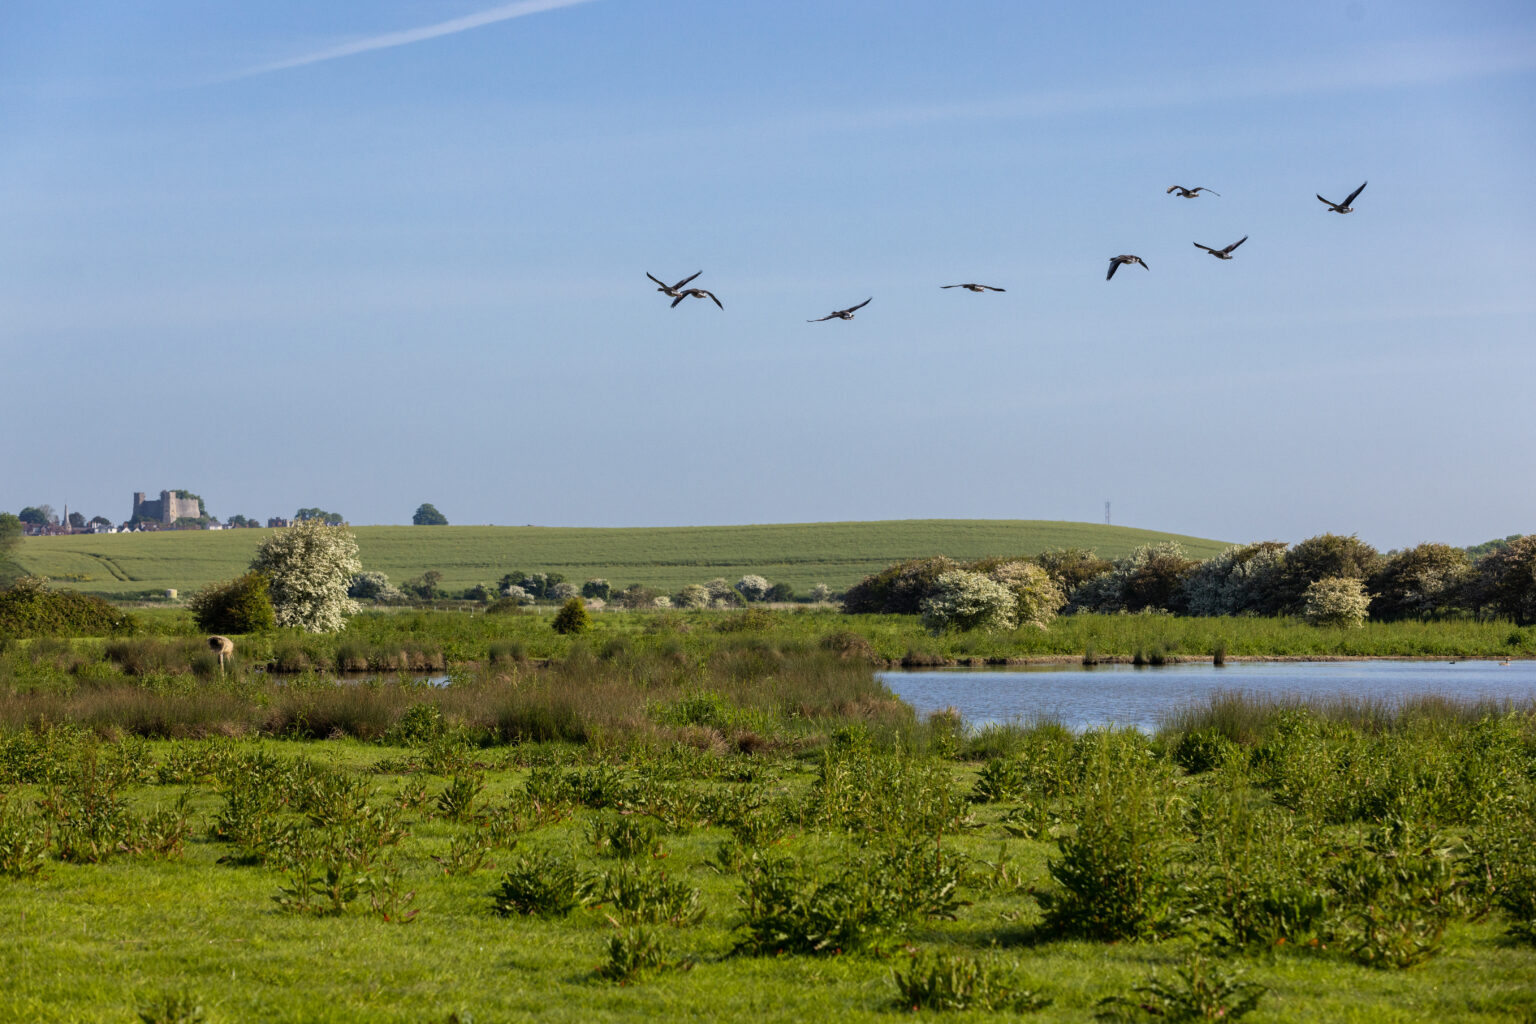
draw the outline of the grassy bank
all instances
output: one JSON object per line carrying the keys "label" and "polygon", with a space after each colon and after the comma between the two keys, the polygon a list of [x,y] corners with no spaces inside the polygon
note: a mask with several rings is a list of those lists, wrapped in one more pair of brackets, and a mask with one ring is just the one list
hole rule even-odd
{"label": "grassy bank", "polygon": [[[908,520],[904,521],[697,527],[590,529],[531,527],[354,527],[365,569],[384,572],[397,583],[434,569],[443,573],[442,587],[452,590],[493,583],[511,570],[558,572],[575,581],[601,576],[620,586],[636,582],[668,592],[718,576],[734,580],[753,572],[806,593],[818,582],[839,591],[899,560],[941,554],[963,560],[999,555],[1030,555],[1053,548],[1087,547],[1113,559],[1142,544],[1177,539],[1194,557],[1207,558],[1226,547],[1218,541],[1098,524],[1018,520]],[[258,544],[271,530],[211,531],[25,538],[15,559],[29,572],[51,578],[57,584],[111,597],[172,588],[187,591],[244,573]]]}
{"label": "grassy bank", "polygon": [[[375,611],[353,616],[344,631],[330,636],[285,632],[237,637],[229,672],[234,678],[258,668],[282,672],[425,673],[506,661],[560,659],[577,649],[598,655],[607,650],[662,655],[701,664],[722,648],[747,642],[788,654],[827,650],[871,664],[933,665],[977,661],[998,663],[1028,659],[1161,660],[1260,657],[1323,658],[1342,657],[1536,658],[1536,628],[1472,621],[1368,623],[1362,630],[1312,626],[1292,618],[1186,618],[1163,615],[1080,615],[1058,618],[1046,630],[1027,626],[1014,632],[929,634],[912,615],[844,615],[830,609],[801,607],[772,610],[675,612],[604,612],[593,615],[591,632],[576,637],[554,633],[548,613],[491,614],[475,611]],[[22,690],[133,677],[212,676],[219,667],[185,610],[143,609],[134,612],[139,635],[116,639],[49,639],[0,641],[0,688]]]}
{"label": "grassy bank", "polygon": [[[737,671],[720,661],[695,680],[691,704],[648,675],[624,682],[649,726],[576,743],[493,743],[471,702],[415,690],[383,741],[106,740],[72,729],[0,731],[0,966],[8,981],[0,1019],[38,1021],[446,1021],[690,1019],[798,1021],[813,1017],[879,1021],[917,1005],[953,1004],[1038,1020],[1152,1019],[1141,1004],[1172,1014],[1203,1000],[1235,1020],[1244,1001],[1257,1001],[1251,1021],[1522,1021],[1536,1011],[1536,714],[1422,704],[1387,714],[1371,706],[1297,707],[1232,701],[1193,711],[1156,737],[1105,731],[1076,737],[1050,725],[961,734],[944,718],[922,725],[855,703],[797,719],[780,702],[748,706],[759,685],[726,693]],[[748,715],[786,740],[748,753],[704,739],[702,721]],[[596,720],[619,693],[613,672],[573,673],[559,686]]]}

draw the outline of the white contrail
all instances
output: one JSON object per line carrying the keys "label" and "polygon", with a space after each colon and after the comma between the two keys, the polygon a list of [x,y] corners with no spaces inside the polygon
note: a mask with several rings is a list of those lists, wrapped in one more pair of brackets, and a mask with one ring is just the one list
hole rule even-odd
{"label": "white contrail", "polygon": [[592,0],[520,0],[486,10],[426,26],[378,35],[293,58],[251,68],[232,76],[242,78],[307,65],[377,50],[396,47],[465,31],[515,18],[590,2]]}

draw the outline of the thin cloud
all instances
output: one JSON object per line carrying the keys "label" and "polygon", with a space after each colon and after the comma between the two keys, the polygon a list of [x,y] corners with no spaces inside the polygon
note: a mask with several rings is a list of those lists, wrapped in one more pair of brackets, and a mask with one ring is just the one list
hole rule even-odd
{"label": "thin cloud", "polygon": [[[1197,106],[1218,102],[1271,99],[1412,87],[1536,71],[1536,35],[1485,36],[1379,45],[1341,53],[1327,63],[1273,65],[1262,68],[1227,68],[1219,75],[1168,82],[1152,87],[1140,84],[1100,88],[1049,90],[994,98],[869,108],[820,111],[811,116],[771,119],[767,126],[793,130],[816,128],[843,131],[851,125],[874,128],[950,122],[1039,119],[1077,115]],[[1211,88],[1212,78],[1220,81],[1220,88]]]}
{"label": "thin cloud", "polygon": [[397,47],[458,33],[525,16],[587,3],[592,0],[519,0],[497,7],[430,25],[378,35],[292,58],[262,65],[239,72],[232,77],[241,78],[264,74],[379,50]]}

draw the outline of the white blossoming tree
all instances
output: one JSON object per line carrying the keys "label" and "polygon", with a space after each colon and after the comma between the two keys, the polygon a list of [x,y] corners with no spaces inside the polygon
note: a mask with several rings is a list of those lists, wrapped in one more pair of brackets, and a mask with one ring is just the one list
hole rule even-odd
{"label": "white blossoming tree", "polygon": [[1014,621],[1019,625],[1031,624],[1044,630],[1067,601],[1060,587],[1044,569],[1028,561],[1018,560],[1003,563],[992,569],[988,575],[995,582],[1009,589],[1015,600]]}
{"label": "white blossoming tree", "polygon": [[746,574],[735,585],[735,589],[746,600],[750,602],[762,600],[768,591],[770,586],[766,578],[755,574]]}
{"label": "white blossoming tree", "polygon": [[934,633],[950,629],[969,630],[1011,630],[1015,624],[1016,598],[1009,588],[978,573],[962,570],[951,570],[940,574],[921,604],[923,624]]}
{"label": "white blossoming tree", "polygon": [[698,609],[707,607],[710,602],[710,595],[708,589],[699,584],[686,584],[673,598],[674,606],[684,609]]}
{"label": "white blossoming tree", "polygon": [[1361,628],[1368,613],[1370,599],[1361,580],[1351,577],[1336,577],[1317,580],[1308,586],[1304,595],[1304,616],[1310,624],[1351,628]]}
{"label": "white blossoming tree", "polygon": [[344,627],[347,615],[357,611],[357,604],[348,597],[348,589],[354,575],[362,570],[355,537],[349,529],[324,525],[322,521],[312,519],[300,521],[276,533],[261,544],[249,568],[267,577],[276,622],[279,626],[294,627],[317,633],[334,632]]}

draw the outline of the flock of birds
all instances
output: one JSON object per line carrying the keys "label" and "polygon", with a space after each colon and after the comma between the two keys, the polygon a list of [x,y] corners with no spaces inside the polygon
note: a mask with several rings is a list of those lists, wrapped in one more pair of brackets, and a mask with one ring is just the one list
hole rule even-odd
{"label": "flock of birds", "polygon": [[[702,274],[701,270],[670,286],[647,271],[646,276],[657,285],[657,290],[672,299],[671,307],[675,308],[686,298],[710,299],[723,311],[723,305],[713,293],[705,289],[684,287]],[[1369,182],[1364,182],[1346,197],[1342,202],[1336,203],[1317,194],[1315,198],[1327,205],[1329,211],[1341,214],[1353,212],[1353,204]],[[1150,269],[1141,257],[1131,254],[1122,254],[1110,258],[1106,281],[1112,279],[1121,265],[1139,265],[1146,269]],[[1194,242],[1196,247],[1221,260],[1231,260],[1236,249],[1249,239],[1247,235],[1220,249]],[[806,322],[821,322],[834,319],[851,320],[857,311],[872,301],[872,296],[853,306],[830,313],[824,317],[811,319]],[[1165,194],[1177,194],[1180,198],[1194,199],[1204,192],[1220,196],[1215,190],[1202,186],[1191,188],[1173,184],[1165,190]],[[1004,292],[1006,288],[975,283],[961,283],[941,286],[942,289],[962,288],[975,293]]]}
{"label": "flock of birds", "polygon": [[[1353,211],[1353,203],[1366,186],[1366,182],[1357,187],[1342,203],[1335,203],[1317,194],[1317,198],[1328,206],[1331,212],[1346,214]],[[1234,251],[1249,239],[1245,236],[1219,250],[1197,242],[1193,243],[1198,248],[1221,260],[1232,260]],[[1110,280],[1121,265],[1134,264],[1150,269],[1138,255],[1123,254],[1111,258],[1106,280]],[[1212,189],[1202,186],[1191,189],[1180,185],[1172,185],[1165,190],[1165,194],[1177,194],[1180,198],[1191,199],[1196,198],[1203,192],[1220,195]]]}

